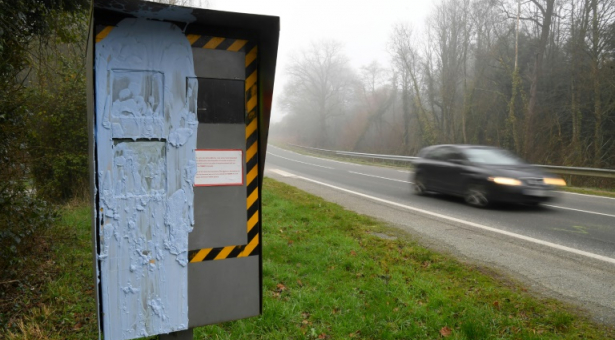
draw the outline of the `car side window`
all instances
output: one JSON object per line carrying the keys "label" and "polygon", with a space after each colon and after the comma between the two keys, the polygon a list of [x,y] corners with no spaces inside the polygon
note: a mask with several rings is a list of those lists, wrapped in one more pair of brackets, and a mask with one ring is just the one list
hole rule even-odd
{"label": "car side window", "polygon": [[438,160],[440,161],[444,160],[445,154],[445,148],[439,147],[441,148],[436,148],[432,150],[431,151],[427,156],[426,158],[434,160]]}
{"label": "car side window", "polygon": [[436,159],[435,156],[436,158],[439,149],[437,148],[429,150],[427,152],[423,157],[427,159]]}
{"label": "car side window", "polygon": [[447,161],[453,161],[457,160],[457,161],[461,160],[465,160],[465,157],[459,152],[455,150],[449,150],[451,151],[447,153]]}
{"label": "car side window", "polygon": [[451,147],[444,146],[442,147],[437,147],[433,149],[427,151],[423,158],[434,160],[447,162],[451,162],[454,160],[464,160],[466,159],[461,152]]}

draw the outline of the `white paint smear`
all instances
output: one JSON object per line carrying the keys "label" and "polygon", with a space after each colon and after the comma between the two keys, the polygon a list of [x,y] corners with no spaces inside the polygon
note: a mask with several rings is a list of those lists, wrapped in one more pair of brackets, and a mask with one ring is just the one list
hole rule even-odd
{"label": "white paint smear", "polygon": [[98,213],[99,273],[104,339],[132,339],[188,329],[187,257],[188,235],[194,223],[193,212],[193,187],[196,170],[195,156],[197,120],[195,111],[197,92],[191,47],[183,32],[173,24],[142,19],[124,19],[95,47],[96,101],[96,129],[97,161],[100,204]]}

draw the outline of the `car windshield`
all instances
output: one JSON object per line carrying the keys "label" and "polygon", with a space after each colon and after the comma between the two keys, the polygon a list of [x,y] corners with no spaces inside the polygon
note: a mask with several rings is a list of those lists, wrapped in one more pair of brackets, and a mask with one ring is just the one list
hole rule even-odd
{"label": "car windshield", "polygon": [[474,163],[488,164],[499,165],[519,165],[524,164],[521,160],[512,154],[504,150],[484,148],[476,148],[474,149],[466,149],[465,153],[469,160]]}

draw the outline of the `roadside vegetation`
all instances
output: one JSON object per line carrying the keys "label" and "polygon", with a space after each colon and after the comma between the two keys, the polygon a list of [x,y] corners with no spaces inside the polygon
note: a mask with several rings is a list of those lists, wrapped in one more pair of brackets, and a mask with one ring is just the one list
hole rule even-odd
{"label": "roadside vegetation", "polygon": [[54,224],[43,230],[31,241],[32,245],[27,255],[17,268],[18,274],[14,279],[0,282],[0,339],[97,339],[96,306],[94,288],[93,259],[91,239],[90,207],[84,203],[73,203],[65,206],[60,212],[62,216]]}
{"label": "roadside vegetation", "polygon": [[561,190],[563,190],[567,192],[589,195],[601,196],[615,198],[615,189],[611,189],[591,188],[586,188],[570,187],[566,187]]}
{"label": "roadside vegetation", "polygon": [[46,256],[31,260],[32,249],[56,243],[54,238],[44,239],[50,225],[54,224],[59,215],[58,207],[76,197],[83,197],[87,195],[86,185],[88,176],[87,158],[86,104],[85,81],[85,44],[87,33],[89,1],[83,0],[21,0],[0,2],[0,306],[9,303],[3,296],[9,285],[17,281],[29,289],[38,285],[39,275],[24,277],[20,270],[34,260],[42,264],[47,260]]}
{"label": "roadside vegetation", "polygon": [[[367,152],[411,153],[424,145],[439,142],[472,142],[503,146],[524,154],[536,149],[531,160],[547,164],[610,167],[615,163],[613,57],[615,27],[611,20],[615,8],[614,1],[571,2],[541,16],[570,20],[570,33],[548,30],[550,25],[522,26],[519,33],[519,70],[512,69],[512,27],[509,19],[499,20],[514,2],[492,3],[474,0],[455,8],[455,1],[443,1],[440,10],[450,10],[455,17],[467,10],[488,21],[469,28],[441,26],[442,32],[464,31],[463,44],[481,40],[481,45],[463,47],[470,53],[445,52],[464,59],[445,61],[465,65],[462,72],[441,72],[452,64],[425,64],[432,59],[419,55],[408,26],[396,25],[390,43],[394,59],[390,74],[376,63],[362,68],[359,83],[337,43],[321,44],[333,62],[329,79],[342,81],[315,92],[337,94],[319,103],[300,88],[311,85],[295,74],[293,81],[297,92],[286,92],[283,102],[290,115],[276,129],[290,142],[313,142],[315,146]],[[521,286],[421,248],[384,224],[352,213],[269,179],[264,189],[264,257],[263,264],[264,314],[260,317],[197,329],[196,339],[330,339],[489,338],[516,339],[573,338],[596,339],[615,338],[613,330],[594,323],[562,303],[533,297]],[[90,2],[85,0],[20,0],[0,2],[0,339],[96,339],[97,332],[89,216],[91,208],[87,201],[87,150],[85,72],[85,55]],[[554,0],[526,2],[521,14],[528,13]],[[533,57],[555,59],[540,68],[529,66]],[[296,60],[310,75],[317,59]],[[398,235],[394,241],[374,237],[374,232]],[[570,84],[552,93],[546,83]],[[542,30],[549,39],[539,40],[535,33]],[[451,83],[464,84],[463,88],[444,88]],[[486,87],[499,93],[495,102]],[[533,136],[525,126],[536,126]],[[449,74],[451,79],[440,79],[439,74]],[[332,131],[343,131],[336,140]],[[486,82],[497,78],[495,86]]]}
{"label": "roadside vegetation", "polygon": [[[273,180],[265,179],[263,194],[263,316],[195,329],[195,339],[475,339],[615,339],[615,330],[593,322],[581,311],[554,300],[533,296],[522,285],[487,269],[461,263],[447,256],[435,253],[418,245],[402,232],[376,220],[347,211],[340,207]],[[62,218],[38,238],[20,272],[31,280],[3,282],[0,310],[0,338],[11,340],[40,339],[95,339],[97,335],[90,234],[90,207],[86,204],[72,204],[62,208]]]}
{"label": "roadside vegetation", "polygon": [[503,147],[535,164],[613,169],[615,165],[615,81],[615,0],[576,0],[566,1],[544,0],[521,1],[503,0],[443,0],[434,2],[424,22],[390,22],[389,35],[380,37],[390,60],[377,60],[355,67],[349,61],[357,57],[345,51],[344,42],[316,37],[297,51],[284,70],[288,82],[276,90],[283,118],[272,125],[270,136],[284,142],[319,148],[381,154],[414,155],[423,147],[436,144],[476,144]]}

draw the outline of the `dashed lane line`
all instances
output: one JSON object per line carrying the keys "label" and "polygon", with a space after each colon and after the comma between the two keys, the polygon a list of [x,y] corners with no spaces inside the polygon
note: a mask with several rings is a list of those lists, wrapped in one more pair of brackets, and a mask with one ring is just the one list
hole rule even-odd
{"label": "dashed lane line", "polygon": [[412,184],[412,182],[401,180],[393,179],[385,177],[378,176],[367,174],[351,171],[347,171],[350,173],[356,174],[364,176],[377,178],[382,179],[399,182],[405,183]]}
{"label": "dashed lane line", "polygon": [[308,165],[323,168],[332,170],[335,168],[323,166],[309,163],[295,160],[285,157],[269,152],[267,154],[277,157],[290,161],[294,162]]}

